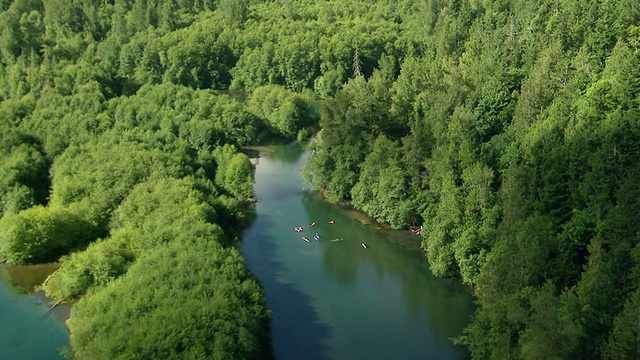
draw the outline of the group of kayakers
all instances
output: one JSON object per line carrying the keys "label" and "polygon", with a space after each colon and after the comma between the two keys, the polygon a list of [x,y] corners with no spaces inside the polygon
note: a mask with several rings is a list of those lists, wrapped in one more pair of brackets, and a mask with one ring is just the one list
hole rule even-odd
{"label": "group of kayakers", "polygon": [[[303,227],[294,227],[295,232],[303,232]],[[319,241],[320,239],[320,235],[316,232],[314,236],[313,237],[314,240]],[[345,240],[342,238],[337,238],[330,241],[333,242],[337,242]],[[309,238],[305,236],[302,236],[302,240],[306,242],[310,242]],[[318,224],[314,221],[309,223],[309,226],[313,227]],[[369,247],[363,242],[362,241],[361,245],[365,250]],[[327,223],[331,225],[335,224],[335,220],[329,220]]]}
{"label": "group of kayakers", "polygon": [[[319,241],[320,239],[320,235],[316,232],[314,236],[313,235],[314,240]],[[303,232],[303,227],[294,227],[294,230],[297,232]],[[308,237],[304,236],[302,236],[302,240],[306,242],[308,242],[310,241]],[[318,223],[314,222],[311,222],[308,224],[312,227],[313,227]],[[335,224],[335,222],[334,220],[330,220],[329,219],[328,224]]]}
{"label": "group of kayakers", "polygon": [[[421,235],[423,228],[421,225],[419,228],[415,228],[409,230],[416,235]],[[303,232],[303,227],[294,227],[295,232]],[[313,237],[314,240],[319,241],[320,237],[317,231]],[[302,236],[302,240],[306,242],[310,242],[309,238],[305,236]],[[368,247],[367,243],[362,242],[361,244],[362,248],[367,249]],[[333,242],[343,241],[344,239],[341,238],[337,238],[330,241]],[[308,224],[313,228],[317,223],[313,221]],[[329,220],[327,223],[331,225],[335,224],[335,220]]]}

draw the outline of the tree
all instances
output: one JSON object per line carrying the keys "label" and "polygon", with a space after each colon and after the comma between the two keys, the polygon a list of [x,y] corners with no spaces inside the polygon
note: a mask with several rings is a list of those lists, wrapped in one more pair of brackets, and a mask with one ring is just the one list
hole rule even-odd
{"label": "tree", "polygon": [[536,293],[532,295],[531,302],[532,313],[528,325],[521,338],[521,357],[528,359],[562,359],[569,358],[575,349],[577,342],[576,334],[571,324],[565,324],[566,318],[562,315],[560,301],[555,292],[554,285],[548,281]]}
{"label": "tree", "polygon": [[85,297],[73,307],[71,317],[68,322],[71,333],[70,339],[75,356],[82,358],[109,359],[140,356],[145,358],[198,357],[220,359],[230,356],[237,358],[270,358],[268,331],[269,315],[262,291],[243,264],[237,251],[233,248],[223,249],[217,243],[215,238],[194,238],[189,244],[173,242],[170,246],[157,248],[134,264],[123,278],[108,285],[101,291]]}
{"label": "tree", "polygon": [[[107,239],[100,239],[92,243],[83,251],[75,252],[60,258],[61,267],[49,276],[43,284],[47,296],[58,301],[68,301],[76,299],[85,294],[91,289],[97,290],[98,286],[104,286],[124,274],[136,258],[129,247],[128,238],[123,231]],[[133,238],[137,234],[130,232],[126,234]]]}
{"label": "tree", "polygon": [[640,291],[636,290],[627,298],[622,311],[614,320],[613,327],[609,339],[605,345],[603,353],[603,358],[608,359],[630,359],[640,357],[640,327],[639,323],[640,313]]}
{"label": "tree", "polygon": [[401,228],[406,226],[408,217],[412,210],[409,202],[404,179],[404,174],[401,166],[399,146],[381,134],[376,141],[372,152],[368,154],[362,167],[358,181],[351,191],[354,207],[369,214],[379,221],[389,223],[395,228]]}
{"label": "tree", "polygon": [[425,233],[422,247],[425,251],[432,271],[436,276],[456,276],[458,272],[457,266],[454,260],[454,251],[452,245],[453,241],[459,236],[461,218],[460,201],[460,191],[454,182],[452,173],[446,173],[442,183],[439,201],[431,213],[422,214],[425,221]]}
{"label": "tree", "polygon": [[225,145],[216,149],[213,154],[217,164],[215,179],[215,183],[236,197],[243,200],[247,200],[251,198],[253,193],[253,169],[249,160],[245,154],[239,153],[233,146]]}
{"label": "tree", "polygon": [[67,209],[59,207],[51,207],[35,206],[17,213],[11,213],[4,216],[0,221],[0,258],[4,262],[13,263],[37,263],[51,261],[73,249],[86,244],[96,236],[97,229],[77,214]]}
{"label": "tree", "polygon": [[308,110],[306,102],[298,95],[277,85],[269,85],[256,88],[248,101],[248,109],[257,117],[265,120],[274,133],[289,139],[293,139],[302,128],[310,124],[312,120],[311,115]]}
{"label": "tree", "polygon": [[48,195],[49,181],[47,175],[50,164],[44,155],[41,146],[37,140],[18,131],[12,129],[4,133],[4,141],[0,154],[1,163],[0,168],[0,215],[9,212],[15,213],[37,204],[44,204]]}
{"label": "tree", "polygon": [[250,1],[248,0],[242,0],[238,1],[230,0],[222,0],[218,2],[218,7],[223,14],[224,14],[224,18],[228,19],[232,24],[242,24],[245,20],[248,14],[248,10]]}

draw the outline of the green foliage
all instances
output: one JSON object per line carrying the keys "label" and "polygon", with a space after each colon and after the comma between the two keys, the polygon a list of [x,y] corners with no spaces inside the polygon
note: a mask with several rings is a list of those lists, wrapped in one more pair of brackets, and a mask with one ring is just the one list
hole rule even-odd
{"label": "green foliage", "polygon": [[[135,239],[134,235],[121,232],[112,237],[102,240],[98,240],[92,243],[83,251],[73,253],[60,259],[62,264],[60,268],[47,278],[43,286],[48,296],[59,301],[70,300],[84,294],[93,287],[105,285],[124,274],[135,258],[133,254],[128,248],[127,244],[129,239]],[[126,234],[132,237],[127,239]]]}
{"label": "green foliage", "polygon": [[431,268],[435,275],[442,276],[454,276],[456,273],[452,243],[459,234],[456,233],[460,228],[461,217],[460,200],[460,192],[450,175],[446,178],[442,184],[441,197],[436,208],[423,216],[426,220],[425,227],[426,233],[423,245],[430,263]]}
{"label": "green foliage", "polygon": [[402,166],[399,160],[401,154],[398,145],[381,135],[376,141],[372,152],[366,157],[358,183],[353,187],[352,192],[353,203],[356,208],[369,214],[379,221],[389,223],[392,227],[400,228],[406,224],[407,217],[411,212],[411,204],[408,199]]}
{"label": "green foliage", "polygon": [[[141,271],[165,276],[163,265],[147,271],[146,258],[167,266],[190,262],[186,257],[172,264],[167,249],[222,254],[234,253],[213,243],[230,244],[246,220],[240,203],[251,198],[252,168],[236,147],[276,138],[307,139],[317,130],[317,112],[321,128],[309,145],[311,155],[302,175],[332,202],[350,204],[397,228],[423,224],[423,250],[435,274],[458,278],[475,289],[480,307],[460,342],[468,346],[474,358],[637,358],[637,270],[640,131],[640,9],[637,1],[625,0],[594,3],[559,0],[478,2],[349,0],[341,2],[285,1],[156,1],[18,0],[0,2],[0,258],[14,262],[50,261],[99,237],[103,239],[63,259],[61,269],[47,281],[47,292],[62,300],[89,294],[72,317],[77,357],[132,357],[134,344],[149,344],[148,357],[257,357],[265,351],[264,322],[256,332],[211,326],[193,309],[228,309],[223,301],[182,307],[153,296],[152,286],[175,299],[216,284],[189,280],[195,286],[170,288]],[[130,316],[144,307],[154,318],[138,331],[128,321],[146,320]],[[208,326],[166,327],[197,318]],[[213,92],[231,87],[249,93]],[[106,306],[122,297],[122,304],[108,311]],[[238,293],[226,289],[220,292],[233,298]]]}
{"label": "green foliage", "polygon": [[71,331],[71,342],[75,356],[79,358],[114,359],[138,357],[147,358],[269,358],[269,338],[266,330],[269,319],[262,290],[251,277],[236,250],[220,248],[215,238],[196,238],[188,243],[173,243],[150,252],[135,263],[124,277],[109,284],[102,290],[84,298],[74,306],[68,325]]}
{"label": "green foliage", "polygon": [[255,89],[248,101],[248,105],[251,112],[257,117],[264,120],[275,133],[283,137],[291,139],[295,138],[299,130],[306,126],[311,124],[312,119],[306,103],[301,96],[276,85],[269,85],[260,87]]}
{"label": "green foliage", "polygon": [[638,340],[640,337],[640,329],[637,323],[640,315],[640,309],[638,305],[640,301],[640,291],[636,289],[628,298],[621,313],[614,319],[613,328],[603,353],[605,359],[630,359],[638,356],[640,349],[638,346]]}
{"label": "green foliage", "polygon": [[226,19],[233,23],[240,23],[244,22],[248,14],[249,0],[241,0],[237,1],[231,0],[220,0],[218,6],[220,10]]}
{"label": "green foliage", "polygon": [[126,138],[105,138],[105,140],[96,144],[88,144],[82,147],[78,146],[71,146],[54,161],[51,169],[53,190],[51,197],[51,204],[76,208],[90,221],[99,227],[104,228],[108,222],[110,214],[115,208],[128,194],[133,186],[151,176],[167,176],[184,174],[182,164],[176,162],[166,153],[157,148],[150,148],[144,144],[126,140]]}
{"label": "green foliage", "polygon": [[235,197],[243,200],[247,200],[251,198],[253,194],[253,168],[247,155],[238,152],[234,146],[225,145],[214,150],[213,156],[218,166],[215,177],[215,183],[219,186],[227,191]]}
{"label": "green foliage", "polygon": [[230,215],[218,216],[219,213],[231,213],[221,202],[227,201],[216,198],[216,189],[209,187],[206,194],[201,191],[202,185],[193,178],[165,178],[151,180],[138,184],[118,207],[114,211],[110,225],[110,236],[91,244],[85,251],[72,254],[62,260],[62,266],[45,281],[44,287],[48,295],[60,300],[68,300],[83,294],[94,288],[106,285],[127,272],[128,268],[139,258],[154,250],[165,246],[169,243],[188,243],[197,238],[213,238],[224,244],[230,243],[223,230],[215,223],[224,221],[226,230],[230,230],[233,221]]}
{"label": "green foliage", "polygon": [[216,36],[222,31],[222,24],[217,21],[199,21],[189,28],[171,33],[163,39],[166,49],[166,61],[163,65],[166,69],[163,80],[178,84],[198,88],[227,88],[231,81],[229,72],[235,61],[234,55],[226,44],[216,40]]}
{"label": "green foliage", "polygon": [[5,262],[14,264],[19,263],[28,263],[52,261],[69,250],[86,244],[94,238],[97,229],[79,215],[65,208],[57,207],[51,207],[35,206],[17,213],[9,213],[0,219],[0,258]]}
{"label": "green foliage", "polygon": [[37,204],[43,204],[48,194],[49,186],[48,174],[49,162],[43,154],[38,141],[17,131],[11,129],[3,133],[3,143],[0,150],[0,215],[7,213],[16,213]]}
{"label": "green foliage", "polygon": [[346,76],[346,70],[342,66],[338,65],[336,68],[329,69],[320,76],[314,80],[314,89],[319,96],[325,98],[329,98],[334,96],[336,92],[340,89],[345,80]]}
{"label": "green foliage", "polygon": [[219,96],[216,103],[211,110],[217,132],[223,135],[227,143],[234,143],[240,146],[249,145],[256,141],[258,134],[263,127],[262,123],[248,108],[245,104],[228,96]]}

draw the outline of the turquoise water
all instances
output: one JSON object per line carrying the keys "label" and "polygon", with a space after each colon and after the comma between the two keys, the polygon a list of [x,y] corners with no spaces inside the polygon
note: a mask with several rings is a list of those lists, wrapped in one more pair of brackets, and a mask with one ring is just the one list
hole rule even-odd
{"label": "turquoise water", "polygon": [[54,314],[48,312],[49,308],[33,296],[20,293],[10,285],[5,274],[0,270],[0,325],[0,359],[14,359],[18,360],[25,359],[31,360],[42,359],[62,359],[60,352],[61,348],[68,346],[69,342],[67,329],[61,322],[57,320]]}
{"label": "turquoise water", "polygon": [[[377,231],[348,216],[344,209],[326,203],[315,193],[304,190],[299,173],[307,158],[307,154],[299,143],[288,146],[274,147],[272,151],[262,153],[257,165],[255,191],[257,199],[255,221],[243,236],[241,251],[249,267],[265,288],[268,304],[273,314],[272,331],[276,359],[395,359],[464,359],[470,357],[466,349],[454,346],[450,339],[460,335],[469,321],[473,308],[473,300],[470,293],[457,284],[433,276],[423,256],[396,244],[392,236],[407,236],[406,232],[389,235]],[[296,226],[304,227],[302,234],[294,231]],[[320,237],[319,241],[312,239],[316,232]],[[311,240],[307,243],[302,240],[303,235]],[[361,242],[367,243],[367,249],[363,249]],[[330,242],[338,237],[344,241]],[[313,228],[309,222],[318,222]]]}

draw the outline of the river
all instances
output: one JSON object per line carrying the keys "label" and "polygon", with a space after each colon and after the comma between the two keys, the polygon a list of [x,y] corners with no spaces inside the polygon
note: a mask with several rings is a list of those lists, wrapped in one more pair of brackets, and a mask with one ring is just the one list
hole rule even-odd
{"label": "river", "polygon": [[[241,251],[249,267],[265,288],[268,305],[273,314],[272,331],[275,355],[277,360],[296,359],[368,359],[464,359],[470,357],[466,349],[454,346],[450,339],[461,334],[473,311],[472,295],[458,284],[432,276],[425,259],[407,244],[417,244],[420,238],[407,232],[382,231],[363,225],[363,217],[355,217],[351,212],[323,201],[317,193],[304,189],[299,173],[308,156],[301,144],[271,147],[261,153],[256,166],[255,193],[258,201],[255,208],[255,220],[243,235]],[[0,359],[60,359],[59,349],[68,345],[68,331],[37,297],[20,293],[8,283],[6,274],[0,269],[0,348]],[[296,226],[303,226],[303,233],[293,231]],[[312,239],[316,233],[321,237],[318,241]],[[314,221],[318,223],[313,228],[308,225]],[[303,242],[302,236],[309,238],[310,242]],[[360,245],[365,242],[367,250]]]}
{"label": "river", "polygon": [[[369,359],[464,359],[469,357],[468,350],[453,345],[451,338],[461,335],[463,329],[469,322],[474,307],[471,294],[459,284],[432,275],[423,256],[399,243],[407,241],[407,236],[414,236],[417,244],[420,238],[407,232],[382,232],[364,224],[344,209],[324,202],[317,193],[304,189],[299,173],[308,156],[301,144],[273,147],[261,152],[257,161],[255,191],[257,200],[254,224],[243,234],[241,251],[249,267],[264,287],[268,305],[272,312],[272,334],[276,359]],[[298,226],[303,227],[302,233],[293,230]],[[316,233],[321,237],[318,241],[312,239]],[[318,222],[313,228],[309,226],[310,222]],[[302,235],[311,241],[302,241]]]}
{"label": "river", "polygon": [[45,360],[63,359],[59,349],[69,346],[69,334],[63,323],[57,319],[53,312],[49,312],[49,308],[36,296],[24,293],[10,283],[4,268],[0,267],[0,325],[0,359],[25,359],[34,360],[41,359]]}

